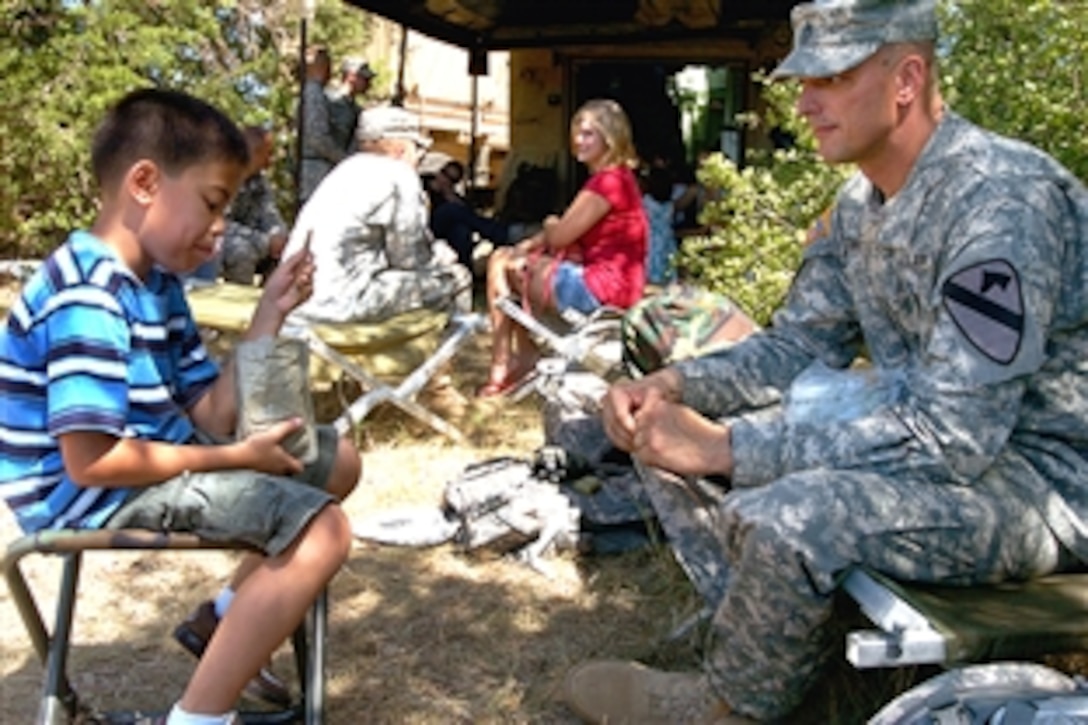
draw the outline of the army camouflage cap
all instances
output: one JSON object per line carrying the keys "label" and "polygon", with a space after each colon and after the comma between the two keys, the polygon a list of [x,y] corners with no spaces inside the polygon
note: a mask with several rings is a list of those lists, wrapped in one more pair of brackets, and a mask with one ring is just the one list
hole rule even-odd
{"label": "army camouflage cap", "polygon": [[938,32],[935,0],[817,0],[795,6],[791,12],[794,41],[793,50],[771,74],[772,79],[795,77],[819,78],[832,76],[859,65],[886,43],[936,40]]}
{"label": "army camouflage cap", "polygon": [[380,106],[366,109],[360,113],[357,130],[357,140],[362,141],[375,141],[385,138],[394,138],[409,139],[422,149],[431,147],[431,139],[422,132],[420,116],[401,107],[393,106]]}

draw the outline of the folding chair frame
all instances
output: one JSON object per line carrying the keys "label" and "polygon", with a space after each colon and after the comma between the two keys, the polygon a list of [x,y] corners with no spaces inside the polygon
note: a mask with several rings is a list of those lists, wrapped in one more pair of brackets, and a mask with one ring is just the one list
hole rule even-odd
{"label": "folding chair frame", "polygon": [[846,643],[846,658],[857,668],[882,667],[918,664],[958,665],[970,663],[1032,659],[1047,654],[1088,650],[1088,575],[1081,573],[1059,573],[1026,581],[962,587],[899,582],[859,568],[850,571],[842,586],[878,629],[849,632]]}
{"label": "folding chair frame", "polygon": [[[336,349],[324,339],[314,327],[290,318],[280,334],[305,340],[313,354],[340,369],[359,383],[367,392],[352,404],[334,423],[339,433],[343,434],[365,419],[374,408],[383,403],[390,403],[456,442],[462,442],[463,436],[457,428],[416,401],[416,396],[440,368],[455,354],[471,335],[484,327],[484,317],[479,314],[452,314],[444,331],[444,338],[436,350],[397,385],[389,385],[368,372],[348,355]],[[200,283],[189,280],[188,285],[190,300],[198,325],[215,330],[232,332],[244,329],[250,320],[261,293],[260,289],[229,283]],[[202,296],[204,290],[225,293],[222,299]],[[232,308],[224,311],[215,307],[220,303]]]}
{"label": "folding chair frame", "polygon": [[603,377],[608,377],[617,363],[602,356],[597,351],[602,335],[618,332],[620,311],[610,307],[603,307],[588,315],[575,314],[568,320],[574,328],[567,334],[559,334],[522,308],[521,304],[514,298],[504,296],[495,303],[503,313],[535,335],[548,347],[569,364],[578,364]]}
{"label": "folding chair frame", "polygon": [[[68,656],[83,552],[95,550],[135,550],[158,551],[196,550],[251,550],[247,545],[211,542],[189,534],[156,532],[135,529],[78,531],[70,530],[46,531],[23,536],[10,544],[3,560],[3,573],[35,652],[45,668],[43,690],[35,723],[39,725],[59,725],[72,721],[85,710],[67,675]],[[327,593],[323,591],[292,638],[301,694],[301,700],[281,710],[239,713],[246,725],[294,723],[323,724],[325,691],[324,650],[327,627]],[[20,567],[20,560],[33,553],[61,555],[64,559],[52,632],[47,628],[41,611]]]}
{"label": "folding chair frame", "polygon": [[378,380],[349,358],[326,343],[310,328],[294,326],[285,329],[284,333],[305,340],[313,353],[337,366],[360,383],[368,392],[350,404],[334,423],[339,434],[344,435],[354,425],[364,420],[375,407],[387,401],[456,442],[463,442],[463,434],[454,426],[417,402],[415,398],[418,393],[444,364],[454,356],[469,335],[482,328],[483,318],[480,314],[454,315],[444,340],[434,352],[394,388]]}

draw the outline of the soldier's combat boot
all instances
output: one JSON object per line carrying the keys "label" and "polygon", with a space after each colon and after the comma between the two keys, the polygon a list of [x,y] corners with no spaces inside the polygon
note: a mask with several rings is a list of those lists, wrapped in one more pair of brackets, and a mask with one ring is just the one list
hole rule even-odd
{"label": "soldier's combat boot", "polygon": [[563,684],[563,700],[578,716],[591,723],[607,723],[611,725],[649,725],[655,723],[665,723],[689,725],[716,723],[724,725],[744,725],[756,722],[731,713],[728,705],[713,692],[706,677],[696,673],[674,673],[658,671],[635,662],[613,661],[594,661],[577,666],[568,673]]}

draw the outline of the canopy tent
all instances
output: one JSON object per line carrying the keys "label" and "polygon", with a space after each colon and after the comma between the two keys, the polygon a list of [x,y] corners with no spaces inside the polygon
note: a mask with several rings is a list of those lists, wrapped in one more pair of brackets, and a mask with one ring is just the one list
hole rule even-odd
{"label": "canopy tent", "polygon": [[361,9],[376,13],[424,34],[467,49],[481,51],[560,46],[564,45],[625,44],[674,39],[707,38],[754,39],[761,33],[785,20],[796,0],[345,0]]}
{"label": "canopy tent", "polygon": [[[468,50],[468,72],[472,79],[472,123],[466,168],[476,168],[476,78],[487,73],[488,51],[546,48],[556,50],[598,48],[604,51],[667,43],[682,47],[721,43],[756,48],[772,37],[781,46],[789,47],[789,13],[798,0],[344,0],[349,4],[388,19],[408,29]],[[402,38],[400,72],[393,97],[396,104],[404,101],[404,43]],[[469,189],[473,189],[475,174],[469,174]]]}

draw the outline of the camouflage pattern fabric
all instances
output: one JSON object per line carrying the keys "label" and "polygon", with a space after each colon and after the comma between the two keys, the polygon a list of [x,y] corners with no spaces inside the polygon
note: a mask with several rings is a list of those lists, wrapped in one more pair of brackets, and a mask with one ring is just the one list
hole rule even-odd
{"label": "camouflage pattern fabric", "polygon": [[337,163],[347,155],[343,145],[337,142],[333,135],[329,112],[329,103],[321,84],[309,78],[303,86],[303,114],[301,128],[301,149],[302,161],[300,169],[299,192],[300,200],[305,201],[312,195],[321,181]]}
{"label": "camouflage pattern fabric", "polygon": [[[734,462],[731,489],[719,502],[691,493],[689,483],[664,474],[646,475],[647,490],[678,557],[716,608],[705,661],[714,686],[737,710],[757,718],[781,717],[797,704],[829,651],[830,596],[844,572],[857,563],[900,579],[969,585],[1045,574],[1059,567],[1061,546],[1088,562],[1088,335],[1088,191],[1048,156],[1024,144],[996,137],[947,110],[903,188],[887,203],[861,174],[846,182],[837,199],[829,235],[809,245],[786,302],[769,327],[724,350],[675,364],[683,379],[683,402],[712,417],[730,420]],[[875,369],[905,381],[898,398],[852,419],[790,422],[777,404],[795,376],[818,359],[833,369],[848,366],[864,349]]]}
{"label": "camouflage pattern fabric", "polygon": [[228,210],[220,257],[222,276],[228,281],[243,284],[252,284],[259,262],[268,256],[271,236],[286,232],[286,226],[277,206],[273,190],[264,174],[258,173],[248,178],[243,184]]}
{"label": "camouflage pattern fabric", "polygon": [[726,296],[688,285],[676,285],[636,303],[622,318],[621,327],[624,365],[632,376],[647,374],[676,361],[711,352],[731,344],[721,338],[722,330],[737,311],[735,303]]}
{"label": "camouflage pattern fabric", "polygon": [[615,448],[605,433],[600,413],[600,399],[607,391],[607,382],[592,373],[570,371],[563,374],[554,390],[546,389],[542,412],[544,436],[547,446],[557,448],[570,457],[579,459],[589,470],[589,475],[579,485],[567,486],[562,490],[580,512],[583,524],[604,527],[631,523],[644,524],[652,517],[652,509],[630,456]]}
{"label": "camouflage pattern fabric", "polygon": [[1071,724],[1088,720],[1088,691],[1085,684],[1065,674],[1039,664],[1023,662],[1001,662],[959,668],[933,677],[897,697],[869,720],[868,725],[929,725],[933,723],[954,723],[966,725],[982,725],[1004,723]]}
{"label": "camouflage pattern fabric", "polygon": [[357,150],[356,130],[361,109],[353,96],[343,88],[338,88],[327,93],[330,132],[334,140],[345,152],[349,154]]}
{"label": "camouflage pattern fabric", "polygon": [[464,312],[471,310],[471,273],[456,262],[456,254],[444,243],[433,240],[427,227],[425,202],[420,179],[412,166],[400,160],[378,154],[360,152],[349,157],[329,174],[301,210],[283,255],[289,256],[299,249],[312,231],[311,249],[315,262],[314,294],[297,311],[301,317],[328,322],[379,322],[406,311],[428,309]]}
{"label": "camouflage pattern fabric", "polygon": [[791,12],[794,42],[792,51],[771,74],[772,79],[791,77],[830,77],[857,66],[885,44],[897,42],[935,40],[939,34],[934,0],[826,0],[795,5]]}

